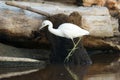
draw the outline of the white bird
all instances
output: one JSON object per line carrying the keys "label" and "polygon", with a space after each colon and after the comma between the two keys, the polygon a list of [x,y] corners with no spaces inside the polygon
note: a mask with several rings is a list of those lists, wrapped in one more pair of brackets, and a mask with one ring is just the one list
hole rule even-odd
{"label": "white bird", "polygon": [[[71,55],[71,54],[76,48],[76,47],[78,44],[82,36],[87,35],[89,35],[89,32],[88,31],[83,29],[76,25],[71,23],[64,23],[60,25],[57,29],[54,29],[53,26],[52,22],[48,20],[44,20],[42,23],[42,25],[39,29],[39,30],[47,26],[48,26],[48,30],[53,34],[57,36],[64,37],[72,40],[74,45],[73,49],[72,49],[66,58],[65,61],[68,60]],[[76,37],[80,37],[79,41],[75,44],[73,40],[74,38],[78,38]]]}

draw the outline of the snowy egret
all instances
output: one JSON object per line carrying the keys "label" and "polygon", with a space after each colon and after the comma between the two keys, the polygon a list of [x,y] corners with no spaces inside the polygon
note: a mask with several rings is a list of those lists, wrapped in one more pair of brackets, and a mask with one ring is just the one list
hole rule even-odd
{"label": "snowy egret", "polygon": [[[69,58],[74,50],[76,49],[76,47],[78,44],[82,36],[87,35],[89,35],[89,32],[88,31],[83,29],[76,25],[71,23],[64,23],[60,25],[57,29],[54,29],[53,26],[52,22],[48,20],[44,20],[42,23],[42,25],[39,29],[39,30],[47,26],[48,26],[48,30],[53,34],[57,36],[64,37],[72,40],[74,45],[73,49],[71,50],[65,59],[65,61],[70,59]],[[80,38],[76,44],[74,43],[73,39],[78,37],[79,37],[80,37]]]}

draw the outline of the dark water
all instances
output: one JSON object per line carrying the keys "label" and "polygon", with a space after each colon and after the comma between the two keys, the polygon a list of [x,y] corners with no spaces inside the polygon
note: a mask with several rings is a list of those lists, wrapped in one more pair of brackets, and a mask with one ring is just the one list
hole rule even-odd
{"label": "dark water", "polygon": [[[103,53],[94,55],[91,56],[93,63],[93,64],[89,66],[76,66],[78,65],[74,66],[70,66],[66,68],[64,65],[49,65],[45,67],[47,68],[42,69],[26,68],[0,68],[0,80],[120,80],[120,54],[118,53]],[[71,74],[72,72],[72,76]]]}

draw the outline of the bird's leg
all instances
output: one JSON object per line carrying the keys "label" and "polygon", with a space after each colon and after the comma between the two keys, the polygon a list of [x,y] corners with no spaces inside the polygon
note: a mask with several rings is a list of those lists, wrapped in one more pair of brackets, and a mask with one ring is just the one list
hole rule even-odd
{"label": "bird's leg", "polygon": [[[68,51],[71,51],[74,47],[76,45],[73,39],[71,37],[71,39],[73,43],[73,48],[72,49],[68,49]],[[75,50],[79,48],[75,48],[74,50]]]}
{"label": "bird's leg", "polygon": [[78,41],[74,46],[70,52],[68,54],[64,61],[64,62],[68,61],[67,62],[69,61],[69,57],[72,56],[72,52],[76,49],[76,47],[79,43],[81,39],[81,36]]}
{"label": "bird's leg", "polygon": [[[73,46],[74,49],[73,51],[79,48],[75,47],[76,45],[73,39],[71,39],[73,43],[74,46]],[[75,48],[74,47],[75,47]]]}
{"label": "bird's leg", "polygon": [[72,53],[75,49],[73,48],[68,54],[64,61],[64,63],[69,61],[69,57],[70,57]]}
{"label": "bird's leg", "polygon": [[75,47],[75,43],[73,39],[71,39],[74,45]]}
{"label": "bird's leg", "polygon": [[77,46],[79,43],[81,39],[81,37],[79,37],[79,39],[75,46]]}

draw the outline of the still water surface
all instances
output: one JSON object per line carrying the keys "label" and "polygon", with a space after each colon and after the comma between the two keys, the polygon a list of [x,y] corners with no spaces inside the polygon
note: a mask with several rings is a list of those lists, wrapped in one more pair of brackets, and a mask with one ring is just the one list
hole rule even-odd
{"label": "still water surface", "polygon": [[[67,68],[63,65],[47,65],[46,68],[42,69],[26,68],[0,68],[0,80],[75,80],[73,79],[80,80],[120,80],[120,61],[117,60],[120,58],[120,54],[118,53],[107,53],[109,54],[105,53],[107,54],[99,54],[93,55],[91,56],[93,63],[93,64],[89,66],[84,66],[86,65],[82,66],[71,66]],[[72,72],[72,76],[71,74]]]}

